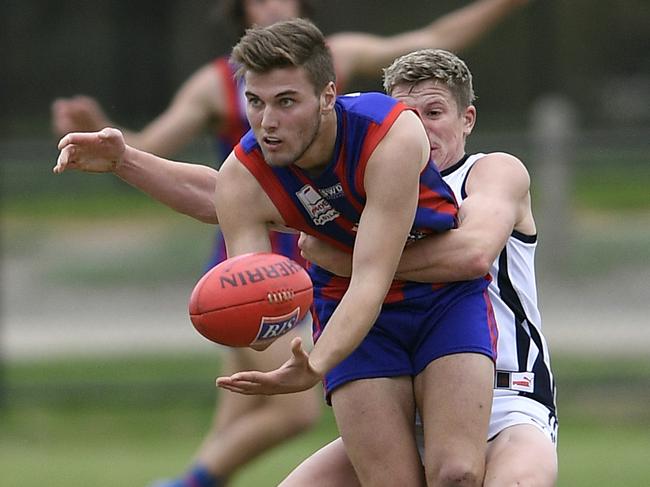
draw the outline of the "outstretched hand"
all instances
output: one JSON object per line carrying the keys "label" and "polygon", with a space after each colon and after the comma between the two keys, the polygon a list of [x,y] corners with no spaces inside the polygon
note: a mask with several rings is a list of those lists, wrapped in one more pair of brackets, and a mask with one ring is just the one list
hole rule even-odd
{"label": "outstretched hand", "polygon": [[87,172],[113,172],[121,161],[126,148],[124,137],[119,130],[112,128],[105,128],[99,132],[85,133],[69,133],[59,141],[58,147],[60,153],[52,172],[58,174],[70,169],[75,169]]}
{"label": "outstretched hand", "polygon": [[302,340],[297,336],[291,343],[292,357],[279,368],[270,372],[248,371],[235,373],[229,377],[220,377],[215,380],[217,386],[230,391],[246,395],[267,395],[293,393],[309,389],[318,383],[323,378],[309,365],[309,356],[302,347]]}

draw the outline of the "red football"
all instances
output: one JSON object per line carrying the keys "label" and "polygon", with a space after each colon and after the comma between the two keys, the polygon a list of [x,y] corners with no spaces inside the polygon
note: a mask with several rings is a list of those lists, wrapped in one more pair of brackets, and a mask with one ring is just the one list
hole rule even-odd
{"label": "red football", "polygon": [[288,257],[272,253],[249,253],[225,260],[210,270],[198,282],[192,292],[189,303],[189,312],[192,323],[199,333],[211,341],[234,347],[242,347],[273,340],[291,330],[307,313],[312,303],[313,297],[312,283],[305,269]]}

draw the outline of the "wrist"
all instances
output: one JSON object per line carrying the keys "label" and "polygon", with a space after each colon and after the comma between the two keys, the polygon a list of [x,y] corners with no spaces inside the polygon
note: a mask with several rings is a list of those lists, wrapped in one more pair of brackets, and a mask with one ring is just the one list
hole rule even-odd
{"label": "wrist", "polygon": [[310,356],[308,360],[308,364],[310,369],[315,376],[320,380],[324,378],[329,369],[325,363],[321,360],[316,357],[315,358]]}
{"label": "wrist", "polygon": [[112,161],[112,172],[119,176],[123,175],[124,172],[130,167],[136,166],[136,160],[140,151],[129,145],[125,145],[125,149],[121,156]]}

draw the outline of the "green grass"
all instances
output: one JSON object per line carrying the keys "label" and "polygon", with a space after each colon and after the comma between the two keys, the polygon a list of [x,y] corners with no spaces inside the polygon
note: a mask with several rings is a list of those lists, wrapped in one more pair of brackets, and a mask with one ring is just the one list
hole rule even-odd
{"label": "green grass", "polygon": [[560,465],[558,487],[592,487],[596,486],[637,487],[647,486],[650,475],[650,465],[648,461],[648,452],[650,452],[650,442],[647,423],[639,427],[602,424],[596,424],[589,427],[574,425],[566,419],[561,426],[558,449]]}
{"label": "green grass", "polygon": [[[153,478],[177,474],[187,466],[210,420],[216,395],[212,382],[218,368],[218,358],[202,353],[194,355],[147,356],[10,363],[6,366],[4,403],[0,415],[0,478],[2,485],[28,487],[46,485],[51,487],[98,486],[143,486]],[[650,468],[646,455],[650,450],[650,409],[650,359],[627,357],[604,361],[556,357],[555,368],[559,389],[560,431],[560,487],[646,486]],[[317,428],[253,461],[234,478],[233,487],[274,486],[303,458],[336,435],[336,429],[330,412],[327,408]]]}
{"label": "green grass", "polygon": [[[0,420],[0,484],[25,487],[40,486],[45,481],[51,486],[144,486],[154,478],[176,475],[186,467],[209,424],[217,395],[212,382],[218,370],[218,360],[212,355],[200,354],[196,356],[181,355],[164,357],[148,356],[10,364],[5,371],[6,397]],[[329,409],[315,429],[251,463],[234,481],[233,486],[275,485],[301,460],[337,434]]]}

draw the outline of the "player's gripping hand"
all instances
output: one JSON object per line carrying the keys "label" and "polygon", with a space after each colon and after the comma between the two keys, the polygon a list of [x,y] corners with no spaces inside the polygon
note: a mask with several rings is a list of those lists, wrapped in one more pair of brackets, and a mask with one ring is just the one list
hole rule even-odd
{"label": "player's gripping hand", "polygon": [[279,368],[269,372],[249,371],[239,372],[227,377],[220,377],[215,380],[217,386],[230,391],[246,395],[268,395],[292,393],[309,389],[318,383],[323,377],[310,366],[309,356],[302,347],[302,340],[297,336],[291,343],[292,357]]}
{"label": "player's gripping hand", "polygon": [[113,172],[121,162],[126,146],[123,135],[119,130],[112,128],[105,128],[99,132],[85,133],[69,133],[59,141],[58,147],[60,153],[52,172],[58,174],[70,169],[74,169],[89,172]]}

